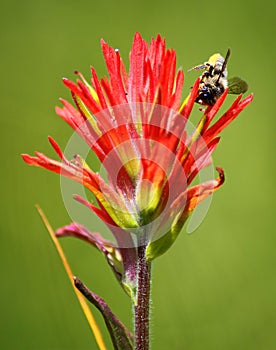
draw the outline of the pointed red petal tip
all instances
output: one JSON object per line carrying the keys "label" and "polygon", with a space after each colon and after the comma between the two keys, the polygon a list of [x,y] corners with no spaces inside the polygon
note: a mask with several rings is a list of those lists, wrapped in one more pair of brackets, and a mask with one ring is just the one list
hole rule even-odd
{"label": "pointed red petal tip", "polygon": [[106,44],[105,40],[102,38],[100,40],[100,44],[102,45]]}
{"label": "pointed red petal tip", "polygon": [[136,31],[135,35],[134,36],[134,40],[139,39],[139,40],[143,40],[141,35],[139,31]]}
{"label": "pointed red petal tip", "polygon": [[74,84],[67,78],[63,77],[62,80],[63,84],[67,87],[69,88]]}
{"label": "pointed red petal tip", "polygon": [[107,53],[108,51],[111,47],[109,47],[109,45],[104,41],[106,40],[102,39],[101,38],[100,43],[103,54]]}
{"label": "pointed red petal tip", "polygon": [[197,96],[198,90],[199,88],[200,78],[197,78],[194,84],[188,101],[181,113],[186,119],[188,119],[190,115]]}
{"label": "pointed red petal tip", "polygon": [[61,159],[64,159],[64,157],[63,153],[61,149],[55,140],[50,136],[48,136],[48,139],[50,143],[54,149],[55,151]]}
{"label": "pointed red petal tip", "polygon": [[28,164],[31,165],[33,164],[33,157],[27,154],[21,154],[22,159]]}
{"label": "pointed red petal tip", "polygon": [[209,123],[210,123],[219,110],[226,98],[228,94],[228,89],[227,87],[221,96],[220,96],[216,102],[211,108],[209,115],[210,121],[209,119]]}
{"label": "pointed red petal tip", "polygon": [[58,116],[61,111],[63,114],[63,109],[67,102],[67,101],[62,98],[59,98],[59,100],[63,106],[62,107],[58,106],[55,106],[55,110],[56,114],[58,114]]}
{"label": "pointed red petal tip", "polygon": [[253,93],[251,93],[251,94],[247,96],[242,100],[241,99],[243,95],[244,94],[240,94],[237,98],[237,102],[236,104],[234,100],[234,104],[232,105],[230,109],[235,109],[235,108],[240,112],[250,103],[251,103],[254,97]]}
{"label": "pointed red petal tip", "polygon": [[156,41],[161,40],[162,40],[162,37],[160,33],[158,33],[156,37]]}
{"label": "pointed red petal tip", "polygon": [[254,94],[252,92],[251,94],[244,98],[244,100],[240,103],[242,104],[243,102],[244,106],[244,108],[247,104],[251,103],[254,98]]}
{"label": "pointed red petal tip", "polygon": [[62,78],[62,80],[65,86],[69,88],[70,89],[75,88],[76,86],[72,81],[67,78],[63,77],[65,78]]}

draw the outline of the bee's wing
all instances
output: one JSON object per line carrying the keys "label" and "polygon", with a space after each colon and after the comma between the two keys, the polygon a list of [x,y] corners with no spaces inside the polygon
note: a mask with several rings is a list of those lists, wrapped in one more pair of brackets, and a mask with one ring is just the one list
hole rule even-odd
{"label": "bee's wing", "polygon": [[187,71],[189,72],[193,70],[202,70],[206,68],[206,64],[205,63],[191,68]]}
{"label": "bee's wing", "polygon": [[245,81],[238,77],[233,77],[229,79],[228,80],[228,92],[231,94],[236,94],[245,93],[248,89],[248,85]]}

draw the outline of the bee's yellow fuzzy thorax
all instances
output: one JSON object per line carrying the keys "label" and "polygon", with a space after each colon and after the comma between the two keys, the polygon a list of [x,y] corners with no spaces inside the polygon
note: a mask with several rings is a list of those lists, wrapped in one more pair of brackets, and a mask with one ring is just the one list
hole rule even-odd
{"label": "bee's yellow fuzzy thorax", "polygon": [[214,66],[215,66],[216,63],[219,58],[222,57],[221,54],[217,53],[215,54],[214,54],[209,58],[208,62]]}

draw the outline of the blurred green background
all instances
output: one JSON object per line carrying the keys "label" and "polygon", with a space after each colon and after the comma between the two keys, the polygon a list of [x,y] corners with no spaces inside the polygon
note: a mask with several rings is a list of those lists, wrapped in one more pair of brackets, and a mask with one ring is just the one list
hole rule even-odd
{"label": "blurred green background", "polygon": [[[167,38],[167,45],[177,51],[178,66],[183,66],[184,70],[207,59],[214,52],[224,53],[231,46],[232,54],[228,67],[229,71],[246,79],[255,95],[254,101],[223,134],[220,146],[214,154],[214,163],[223,167],[226,173],[226,183],[215,195],[206,219],[195,233],[188,235],[184,231],[170,251],[154,264],[152,316],[152,350],[228,350],[232,349],[269,350],[275,348],[275,299],[276,291],[275,268],[275,154],[275,44],[274,5],[273,1],[226,2],[139,1],[42,1],[27,0],[1,3],[0,25],[1,49],[1,160],[1,224],[0,247],[1,284],[0,343],[2,349],[21,350],[79,350],[98,349],[71,288],[54,247],[34,207],[39,202],[55,229],[71,221],[64,207],[60,191],[59,177],[46,171],[25,166],[19,153],[39,150],[53,156],[46,136],[50,134],[64,147],[73,131],[55,115],[54,108],[60,96],[71,99],[69,93],[60,81],[63,76],[74,79],[73,71],[77,69],[89,77],[89,66],[94,65],[100,77],[107,74],[98,41],[103,37],[111,46],[118,47],[126,62],[135,31],[139,30],[145,39],[149,40],[159,32]],[[131,327],[131,313],[129,300],[119,287],[101,255],[84,243],[73,239],[64,239],[62,244],[74,271],[91,289],[103,297],[122,320]],[[186,74],[186,95],[197,74]],[[92,309],[102,329],[104,325],[98,312]],[[105,330],[108,348],[112,348]]]}

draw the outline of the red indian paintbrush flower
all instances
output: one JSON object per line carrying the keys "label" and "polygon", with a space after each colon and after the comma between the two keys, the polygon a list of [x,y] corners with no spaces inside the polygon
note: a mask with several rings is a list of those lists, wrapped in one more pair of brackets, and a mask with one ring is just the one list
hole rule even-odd
{"label": "red indian paintbrush flower", "polygon": [[72,235],[88,241],[103,252],[126,291],[133,296],[135,287],[137,251],[139,244],[146,245],[146,256],[149,261],[164,253],[173,243],[188,217],[198,204],[220,187],[224,180],[223,169],[217,168],[218,178],[191,186],[199,171],[211,163],[211,156],[220,139],[219,134],[252,101],[252,94],[242,100],[242,95],[238,96],[228,111],[215,121],[213,121],[227,95],[227,89],[213,106],[206,108],[197,126],[189,134],[186,127],[198,92],[199,78],[195,83],[188,98],[182,103],[182,90],[184,82],[184,74],[181,69],[176,72],[176,54],[174,50],[166,49],[165,40],[159,35],[148,44],[136,33],[130,55],[130,67],[128,73],[118,51],[112,48],[102,40],[101,44],[109,76],[100,80],[91,67],[92,78],[89,84],[78,71],[79,79],[76,84],[66,79],[62,81],[71,90],[75,107],[62,99],[63,108],[57,107],[56,112],[62,118],[75,130],[80,134],[102,163],[108,175],[107,181],[93,171],[78,154],[72,162],[67,159],[53,138],[48,138],[61,161],[57,161],[37,152],[35,157],[24,154],[23,159],[29,164],[45,168],[74,180],[82,184],[93,193],[96,199],[94,203],[78,196],[74,198],[86,205],[104,221],[116,238],[116,245],[104,239],[97,233],[92,233],[76,222],[55,232],[59,236]]}

